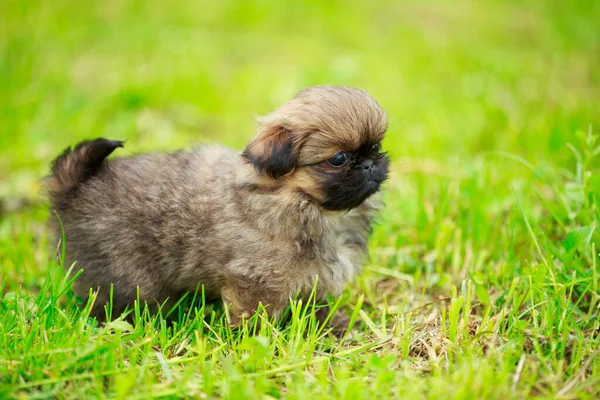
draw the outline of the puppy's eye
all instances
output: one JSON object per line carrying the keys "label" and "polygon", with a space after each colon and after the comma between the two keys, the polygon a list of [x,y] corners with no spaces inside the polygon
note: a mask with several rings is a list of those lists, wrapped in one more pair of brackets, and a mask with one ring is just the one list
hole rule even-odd
{"label": "puppy's eye", "polygon": [[334,167],[339,168],[343,166],[348,162],[349,158],[348,154],[347,153],[342,151],[338,153],[333,156],[327,161],[330,165]]}
{"label": "puppy's eye", "polygon": [[379,151],[381,148],[381,143],[379,142],[377,143],[376,143],[371,146],[371,150],[375,151]]}

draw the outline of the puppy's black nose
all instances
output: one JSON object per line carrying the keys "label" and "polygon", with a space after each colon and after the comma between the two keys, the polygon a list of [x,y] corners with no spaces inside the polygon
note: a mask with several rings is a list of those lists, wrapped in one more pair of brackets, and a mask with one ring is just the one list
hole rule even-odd
{"label": "puppy's black nose", "polygon": [[369,170],[373,169],[374,164],[372,160],[366,160],[361,163],[361,167],[366,170]]}

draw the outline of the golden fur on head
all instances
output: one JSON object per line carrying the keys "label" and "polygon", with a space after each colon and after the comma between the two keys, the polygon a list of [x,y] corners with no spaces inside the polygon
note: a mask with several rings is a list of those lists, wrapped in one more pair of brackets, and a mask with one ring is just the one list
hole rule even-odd
{"label": "golden fur on head", "polygon": [[[347,87],[317,86],[302,90],[289,102],[281,106],[271,114],[258,119],[259,126],[257,135],[249,144],[244,153],[258,169],[267,175],[277,177],[287,174],[299,165],[309,165],[326,160],[338,150],[355,151],[364,143],[380,143],[387,128],[387,115],[374,98],[361,90]],[[285,151],[287,155],[279,160],[277,152]],[[281,162],[274,165],[275,160]]]}
{"label": "golden fur on head", "polygon": [[[324,180],[327,175],[333,175],[336,180],[343,175],[326,164],[326,160],[340,152],[356,155],[360,151],[380,144],[387,129],[387,116],[376,100],[362,90],[347,87],[317,86],[300,91],[292,100],[265,117],[259,118],[259,127],[257,136],[249,143],[243,154],[263,175],[276,179],[284,176],[283,182],[299,188],[320,201],[326,201],[327,184]],[[381,161],[387,172],[387,158]]]}
{"label": "golden fur on head", "polygon": [[[62,221],[66,242],[66,267],[76,261],[83,272],[74,285],[78,296],[87,297],[89,289],[100,290],[91,314],[101,319],[113,284],[112,302],[116,312],[133,303],[138,289],[141,300],[153,303],[175,302],[184,294],[202,285],[207,299],[220,298],[229,304],[233,324],[249,314],[262,302],[273,315],[279,315],[294,294],[308,295],[317,281],[317,296],[322,299],[328,293],[337,294],[357,272],[366,255],[368,233],[377,204],[373,197],[387,176],[388,158],[379,149],[387,125],[385,113],[373,98],[361,90],[341,87],[320,86],[303,90],[291,101],[260,120],[258,135],[250,142],[242,154],[220,146],[204,146],[194,150],[165,154],[149,154],[111,160],[104,159],[123,142],[100,139],[81,143],[72,150],[68,149],[54,161],[49,186],[52,205]],[[53,219],[52,224],[57,240],[61,235],[61,225]]]}

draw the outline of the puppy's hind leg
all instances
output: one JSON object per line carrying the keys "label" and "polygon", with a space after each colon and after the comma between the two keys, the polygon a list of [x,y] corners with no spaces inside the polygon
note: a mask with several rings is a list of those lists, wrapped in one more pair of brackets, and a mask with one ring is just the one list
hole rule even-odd
{"label": "puppy's hind leg", "polygon": [[221,294],[223,301],[228,307],[228,311],[229,325],[234,326],[239,325],[243,319],[248,319],[256,312],[260,305],[264,306],[270,316],[277,318],[281,315],[288,303],[285,296],[278,292],[263,289],[259,290],[254,289],[253,285],[244,284],[244,285],[229,284],[221,290]]}
{"label": "puppy's hind leg", "polygon": [[350,318],[340,310],[332,311],[329,306],[325,306],[320,308],[315,312],[315,316],[320,324],[326,324],[328,328],[330,328],[333,335],[340,338],[349,330],[355,327],[350,325]]}

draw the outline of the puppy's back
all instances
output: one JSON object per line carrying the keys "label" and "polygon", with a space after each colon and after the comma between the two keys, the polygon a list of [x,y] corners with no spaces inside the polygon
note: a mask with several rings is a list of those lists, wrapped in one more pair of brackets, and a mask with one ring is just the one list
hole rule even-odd
{"label": "puppy's back", "polygon": [[[211,168],[206,163],[215,152],[199,151],[140,155],[123,159],[106,160],[107,156],[123,143],[97,139],[76,146],[73,150],[68,149],[54,161],[49,188],[52,206],[63,225],[66,244],[65,268],[77,261],[77,270],[84,270],[75,287],[77,295],[85,298],[88,290],[100,288],[94,315],[101,318],[111,283],[115,286],[113,301],[116,307],[133,303],[139,285],[141,298],[155,299],[174,297],[180,285],[175,266],[188,264],[186,256],[191,245],[188,240],[210,230],[210,221],[202,216],[209,216],[214,202],[203,204],[198,195],[199,187],[198,180],[209,185]],[[54,233],[60,239],[62,230],[57,218],[51,217]]]}

